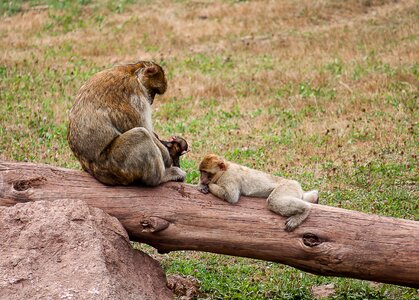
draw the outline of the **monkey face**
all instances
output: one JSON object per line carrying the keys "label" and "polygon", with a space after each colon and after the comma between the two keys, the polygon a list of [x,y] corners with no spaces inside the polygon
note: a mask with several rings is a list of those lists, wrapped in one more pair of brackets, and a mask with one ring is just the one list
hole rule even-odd
{"label": "monkey face", "polygon": [[206,185],[210,183],[215,183],[221,174],[227,169],[227,167],[223,159],[213,154],[208,154],[210,155],[205,156],[203,160],[201,162],[199,167],[200,173],[200,181],[202,185]]}
{"label": "monkey face", "polygon": [[185,139],[184,139],[180,137],[174,136],[170,138],[169,142],[164,143],[168,149],[170,154],[172,158],[175,157],[179,157],[189,152],[188,145],[188,144]]}
{"label": "monkey face", "polygon": [[207,171],[201,170],[200,171],[200,181],[201,185],[208,185],[211,181],[214,175],[215,174],[208,173]]}
{"label": "monkey face", "polygon": [[189,152],[188,145],[188,144],[185,139],[184,139],[180,137],[175,136],[173,137],[173,141],[177,146],[177,151],[179,155],[180,157],[188,152]]}
{"label": "monkey face", "polygon": [[162,94],[166,92],[167,86],[167,81],[165,76],[164,71],[160,66],[154,63],[149,62],[137,71],[137,77],[140,82],[146,89],[151,98],[151,105],[153,101],[156,94]]}

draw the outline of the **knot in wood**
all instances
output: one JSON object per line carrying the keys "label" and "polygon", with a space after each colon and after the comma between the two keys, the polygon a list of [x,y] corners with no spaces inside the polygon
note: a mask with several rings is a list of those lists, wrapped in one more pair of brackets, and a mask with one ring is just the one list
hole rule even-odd
{"label": "knot in wood", "polygon": [[35,177],[37,178],[33,178],[25,180],[17,180],[12,183],[12,185],[13,189],[19,192],[27,190],[33,187],[39,186],[40,185],[47,181],[45,177]]}
{"label": "knot in wood", "polygon": [[150,217],[141,221],[140,225],[142,228],[142,232],[156,232],[161,231],[167,228],[170,224],[168,221],[159,217]]}
{"label": "knot in wood", "polygon": [[313,247],[317,246],[323,242],[318,236],[312,233],[305,233],[302,238],[303,240],[303,242],[306,246]]}

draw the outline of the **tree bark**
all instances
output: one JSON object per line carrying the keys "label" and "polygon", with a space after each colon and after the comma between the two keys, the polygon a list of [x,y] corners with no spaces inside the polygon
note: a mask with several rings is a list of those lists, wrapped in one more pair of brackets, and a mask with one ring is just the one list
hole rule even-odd
{"label": "tree bark", "polygon": [[267,260],[284,264],[318,275],[348,277],[395,284],[419,288],[419,222],[369,214],[321,205],[314,205],[309,217],[304,223],[291,233],[284,231],[285,218],[268,211],[263,199],[242,197],[237,205],[229,204],[211,195],[203,195],[190,185],[172,182],[153,188],[133,186],[125,187],[113,187],[102,185],[87,173],[40,164],[18,163],[0,161],[0,206],[9,206],[30,201],[66,199],[80,199],[118,218],[129,234],[132,240],[146,243],[151,245],[163,253],[176,250],[195,250]]}

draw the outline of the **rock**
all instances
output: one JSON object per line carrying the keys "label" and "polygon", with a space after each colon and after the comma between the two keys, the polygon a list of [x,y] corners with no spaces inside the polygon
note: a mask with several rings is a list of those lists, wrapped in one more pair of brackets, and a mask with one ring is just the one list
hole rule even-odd
{"label": "rock", "polygon": [[168,275],[167,279],[168,283],[168,286],[173,292],[180,300],[189,300],[194,298],[200,295],[199,287],[199,283],[197,279],[192,277],[183,277],[179,275],[173,274],[175,275]]}
{"label": "rock", "polygon": [[0,207],[0,299],[10,300],[17,299],[152,299],[173,299],[173,295],[168,287],[164,273],[159,264],[146,254],[132,249],[127,233],[117,219],[108,215],[99,209],[90,207],[82,201],[56,200],[58,201],[39,201],[16,205],[12,207]]}
{"label": "rock", "polygon": [[335,289],[335,285],[332,283],[329,284],[317,286],[312,286],[311,291],[312,294],[315,299],[324,299],[328,297],[332,296],[336,293]]}

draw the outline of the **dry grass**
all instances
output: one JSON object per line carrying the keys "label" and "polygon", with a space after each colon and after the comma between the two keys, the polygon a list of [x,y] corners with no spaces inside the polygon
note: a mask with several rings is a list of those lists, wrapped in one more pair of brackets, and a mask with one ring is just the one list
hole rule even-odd
{"label": "dry grass", "polygon": [[[79,168],[66,143],[67,112],[78,89],[90,75],[113,64],[150,58],[164,65],[169,78],[169,91],[155,102],[154,120],[157,132],[162,136],[177,134],[184,136],[192,143],[193,151],[181,162],[188,171],[188,182],[197,182],[197,162],[208,152],[215,152],[241,163],[261,169],[301,180],[306,188],[318,188],[322,193],[322,203],[381,214],[419,220],[418,164],[418,68],[419,48],[417,34],[419,30],[417,1],[356,0],[288,1],[142,1],[128,5],[127,1],[94,1],[86,5],[48,0],[49,9],[34,10],[27,2],[23,7],[25,11],[0,18],[0,159],[26,160]],[[412,294],[411,290],[395,288],[388,293],[389,300]],[[357,284],[339,281],[339,290],[357,289]],[[166,268],[181,272],[171,265],[175,258],[168,256]],[[320,280],[310,277],[304,284],[311,285]],[[56,9],[56,3],[65,3],[64,8]]]}

